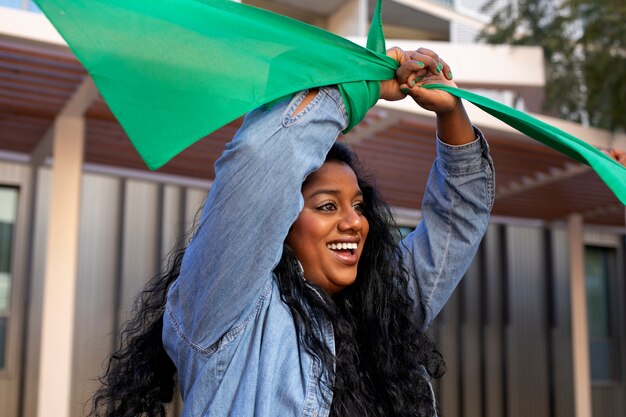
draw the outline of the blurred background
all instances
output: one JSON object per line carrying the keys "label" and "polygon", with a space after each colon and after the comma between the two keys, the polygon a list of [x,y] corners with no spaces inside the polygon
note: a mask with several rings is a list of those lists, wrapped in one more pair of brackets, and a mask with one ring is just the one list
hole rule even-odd
{"label": "blurred background", "polygon": [[[185,245],[196,215],[212,182],[213,164],[241,122],[237,120],[193,145],[157,172],[148,171],[85,72],[56,31],[30,0],[0,0],[0,417],[81,416],[103,370],[104,361],[119,341],[119,332],[137,293],[148,279],[165,269],[168,252]],[[468,104],[471,119],[488,137],[497,172],[496,200],[491,224],[469,272],[431,329],[447,364],[447,373],[435,384],[443,417],[626,417],[625,361],[626,357],[625,208],[590,169],[518,133]],[[458,85],[522,110],[563,129],[600,149],[626,149],[626,7],[623,1],[543,0],[384,0],[383,17],[388,46],[433,48],[451,66]],[[394,208],[402,234],[417,224],[426,177],[435,156],[435,118],[408,100],[376,105],[357,128],[341,138],[354,148]],[[375,2],[366,0],[269,0],[244,2],[315,25],[364,44]],[[178,398],[168,412],[177,416],[181,404]]]}

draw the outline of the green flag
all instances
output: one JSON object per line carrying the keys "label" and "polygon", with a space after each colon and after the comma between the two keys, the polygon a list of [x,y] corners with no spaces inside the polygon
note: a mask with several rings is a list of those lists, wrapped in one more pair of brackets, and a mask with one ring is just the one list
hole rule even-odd
{"label": "green flag", "polygon": [[445,85],[431,84],[424,88],[441,89],[468,101],[512,127],[532,138],[584,164],[591,166],[600,177],[614,193],[622,203],[626,205],[626,168],[619,163],[596,148],[570,134],[518,110],[471,92]]}
{"label": "green flag", "polygon": [[[379,80],[394,78],[397,63],[384,54],[384,37],[380,20],[380,0],[368,41],[368,49],[318,28],[253,7],[225,0],[36,0],[38,5],[61,34],[92,77],[100,92],[141,156],[151,169],[156,169],[196,141],[254,108],[303,89],[339,83],[350,115],[350,127],[360,120],[379,96]],[[496,117],[533,138],[592,167],[622,202],[626,205],[626,168],[582,141],[520,112],[469,92],[438,85],[427,88],[441,88],[476,104]]]}

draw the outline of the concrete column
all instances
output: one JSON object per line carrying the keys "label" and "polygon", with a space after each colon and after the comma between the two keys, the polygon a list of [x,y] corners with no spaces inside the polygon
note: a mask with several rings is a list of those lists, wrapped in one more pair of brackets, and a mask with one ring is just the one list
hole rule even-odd
{"label": "concrete column", "polygon": [[329,16],[328,27],[329,31],[341,36],[366,36],[369,28],[368,13],[368,4],[367,0],[349,0],[335,12]]}
{"label": "concrete column", "polygon": [[574,214],[569,216],[568,221],[570,266],[571,310],[573,367],[574,387],[575,417],[592,417],[592,412],[589,342],[586,288],[584,257],[583,226],[583,219],[581,214]]}
{"label": "concrete column", "polygon": [[79,211],[81,174],[83,154],[85,122],[81,116],[58,116],[54,124],[52,153],[53,157],[51,197],[45,266],[40,355],[40,367],[37,417],[70,417],[70,405],[75,298],[77,278]]}

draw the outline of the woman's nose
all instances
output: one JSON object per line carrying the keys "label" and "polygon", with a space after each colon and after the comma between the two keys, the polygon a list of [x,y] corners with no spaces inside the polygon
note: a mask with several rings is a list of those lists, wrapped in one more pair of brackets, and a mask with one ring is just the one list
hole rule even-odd
{"label": "woman's nose", "polygon": [[360,231],[362,227],[362,222],[361,215],[354,210],[355,209],[351,209],[343,212],[340,220],[339,221],[338,226],[339,230],[344,231],[352,230],[356,231]]}

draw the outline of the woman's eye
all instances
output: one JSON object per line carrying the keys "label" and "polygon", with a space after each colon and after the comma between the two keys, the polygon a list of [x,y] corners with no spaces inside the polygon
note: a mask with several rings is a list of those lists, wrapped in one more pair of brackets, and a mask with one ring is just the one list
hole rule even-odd
{"label": "woman's eye", "polygon": [[321,211],[331,211],[335,209],[335,205],[332,203],[325,203],[321,205],[316,208]]}
{"label": "woman's eye", "polygon": [[362,214],[364,212],[365,208],[365,204],[361,202],[354,205],[355,212],[356,211]]}

